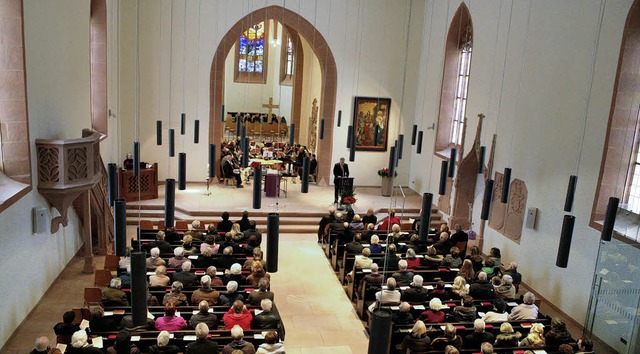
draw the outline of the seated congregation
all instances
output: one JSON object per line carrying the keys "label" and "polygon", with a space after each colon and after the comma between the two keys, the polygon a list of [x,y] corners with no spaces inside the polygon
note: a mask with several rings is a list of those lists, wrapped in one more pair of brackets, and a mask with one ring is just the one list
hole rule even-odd
{"label": "seated congregation", "polygon": [[[147,320],[143,325],[134,325],[131,303],[131,262],[130,253],[124,258],[108,256],[115,263],[113,269],[107,269],[109,260],[105,260],[105,270],[96,271],[96,284],[105,286],[85,289],[85,308],[71,310],[63,314],[63,320],[54,327],[59,346],[67,353],[284,353],[285,328],[278,312],[274,294],[270,289],[270,278],[261,248],[262,234],[256,230],[256,222],[249,219],[249,212],[243,212],[241,220],[231,222],[229,214],[225,212],[217,225],[213,222],[207,226],[196,220],[191,223],[191,228],[141,229],[138,239],[132,240],[132,251],[140,249],[147,252]],[[34,353],[56,352],[43,337],[38,339]]]}
{"label": "seated congregation", "polygon": [[325,252],[361,319],[370,329],[373,310],[391,313],[393,325],[390,353],[508,353],[544,350],[549,353],[591,353],[593,345],[589,338],[576,339],[567,329],[566,323],[560,318],[550,318],[540,313],[538,307],[540,303],[532,292],[520,291],[522,279],[516,261],[503,264],[500,249],[492,247],[488,255],[483,255],[477,246],[470,247],[467,253],[468,234],[457,224],[453,235],[445,222],[430,230],[426,241],[421,241],[415,230],[404,228],[392,209],[380,223],[371,210],[364,216],[343,214],[331,208],[319,223],[318,242],[323,244]]}

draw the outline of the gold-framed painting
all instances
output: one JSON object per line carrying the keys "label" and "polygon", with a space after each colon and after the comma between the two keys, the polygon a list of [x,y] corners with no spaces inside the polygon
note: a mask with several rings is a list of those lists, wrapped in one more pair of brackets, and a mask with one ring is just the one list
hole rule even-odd
{"label": "gold-framed painting", "polygon": [[367,151],[387,151],[388,130],[391,99],[387,98],[363,97],[355,97],[354,108],[354,122],[356,150]]}

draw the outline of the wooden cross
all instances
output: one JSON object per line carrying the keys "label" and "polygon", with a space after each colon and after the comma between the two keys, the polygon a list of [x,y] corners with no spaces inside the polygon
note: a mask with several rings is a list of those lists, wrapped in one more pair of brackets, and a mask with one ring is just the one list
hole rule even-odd
{"label": "wooden cross", "polygon": [[272,113],[272,109],[275,108],[279,108],[279,105],[274,105],[273,102],[273,98],[271,97],[270,96],[268,104],[262,104],[262,107],[267,108],[268,108],[268,113],[269,117],[270,117]]}

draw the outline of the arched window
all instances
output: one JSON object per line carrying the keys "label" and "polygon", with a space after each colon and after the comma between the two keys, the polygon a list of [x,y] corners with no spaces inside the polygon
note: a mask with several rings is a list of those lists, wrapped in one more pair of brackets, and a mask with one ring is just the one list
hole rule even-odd
{"label": "arched window", "polygon": [[0,92],[0,156],[2,160],[0,167],[0,213],[31,191],[31,170],[29,129],[26,96],[26,80],[24,54],[23,17],[22,1],[5,1],[0,3],[0,27],[4,29],[0,33],[0,50],[3,54],[3,60],[0,60],[0,82],[3,88]]}
{"label": "arched window", "polygon": [[446,41],[445,56],[438,123],[435,146],[435,153],[443,157],[448,158],[447,150],[461,144],[463,138],[462,134],[465,119],[473,43],[473,33],[471,17],[464,2],[457,11],[451,22]]}
{"label": "arched window", "polygon": [[293,85],[293,81],[295,73],[295,57],[299,43],[298,39],[292,37],[285,27],[283,27],[283,39],[281,51],[280,66],[280,80],[281,84],[286,85]]}
{"label": "arched window", "polygon": [[268,34],[268,21],[261,21],[245,30],[236,44],[235,57],[235,82],[244,83],[266,83],[267,74],[268,46],[266,41]]}
{"label": "arched window", "polygon": [[[621,207],[640,215],[640,108],[633,98],[640,94],[640,78],[637,74],[638,69],[636,64],[640,59],[640,53],[637,49],[637,44],[640,39],[640,1],[636,0],[629,11],[625,25],[614,87],[610,112],[598,182],[591,215],[590,226],[601,230],[609,198],[614,197],[620,198]],[[636,235],[624,235],[629,238]]]}

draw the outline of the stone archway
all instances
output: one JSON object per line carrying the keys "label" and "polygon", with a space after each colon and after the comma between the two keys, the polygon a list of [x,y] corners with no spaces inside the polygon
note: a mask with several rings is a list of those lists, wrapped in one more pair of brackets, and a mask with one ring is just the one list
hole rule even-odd
{"label": "stone archway", "polygon": [[317,150],[318,160],[318,177],[320,185],[327,185],[329,181],[331,165],[335,104],[336,106],[337,78],[337,69],[334,57],[323,35],[306,19],[294,12],[277,5],[273,5],[251,12],[239,20],[232,26],[221,40],[214,55],[211,66],[210,85],[210,106],[209,143],[220,145],[223,135],[223,125],[221,121],[221,107],[224,101],[225,74],[224,70],[226,57],[236,41],[245,29],[246,24],[257,19],[273,19],[295,30],[306,39],[312,48],[320,63],[322,79],[321,88],[321,96],[319,106],[319,117],[325,118],[324,139],[319,141]]}

